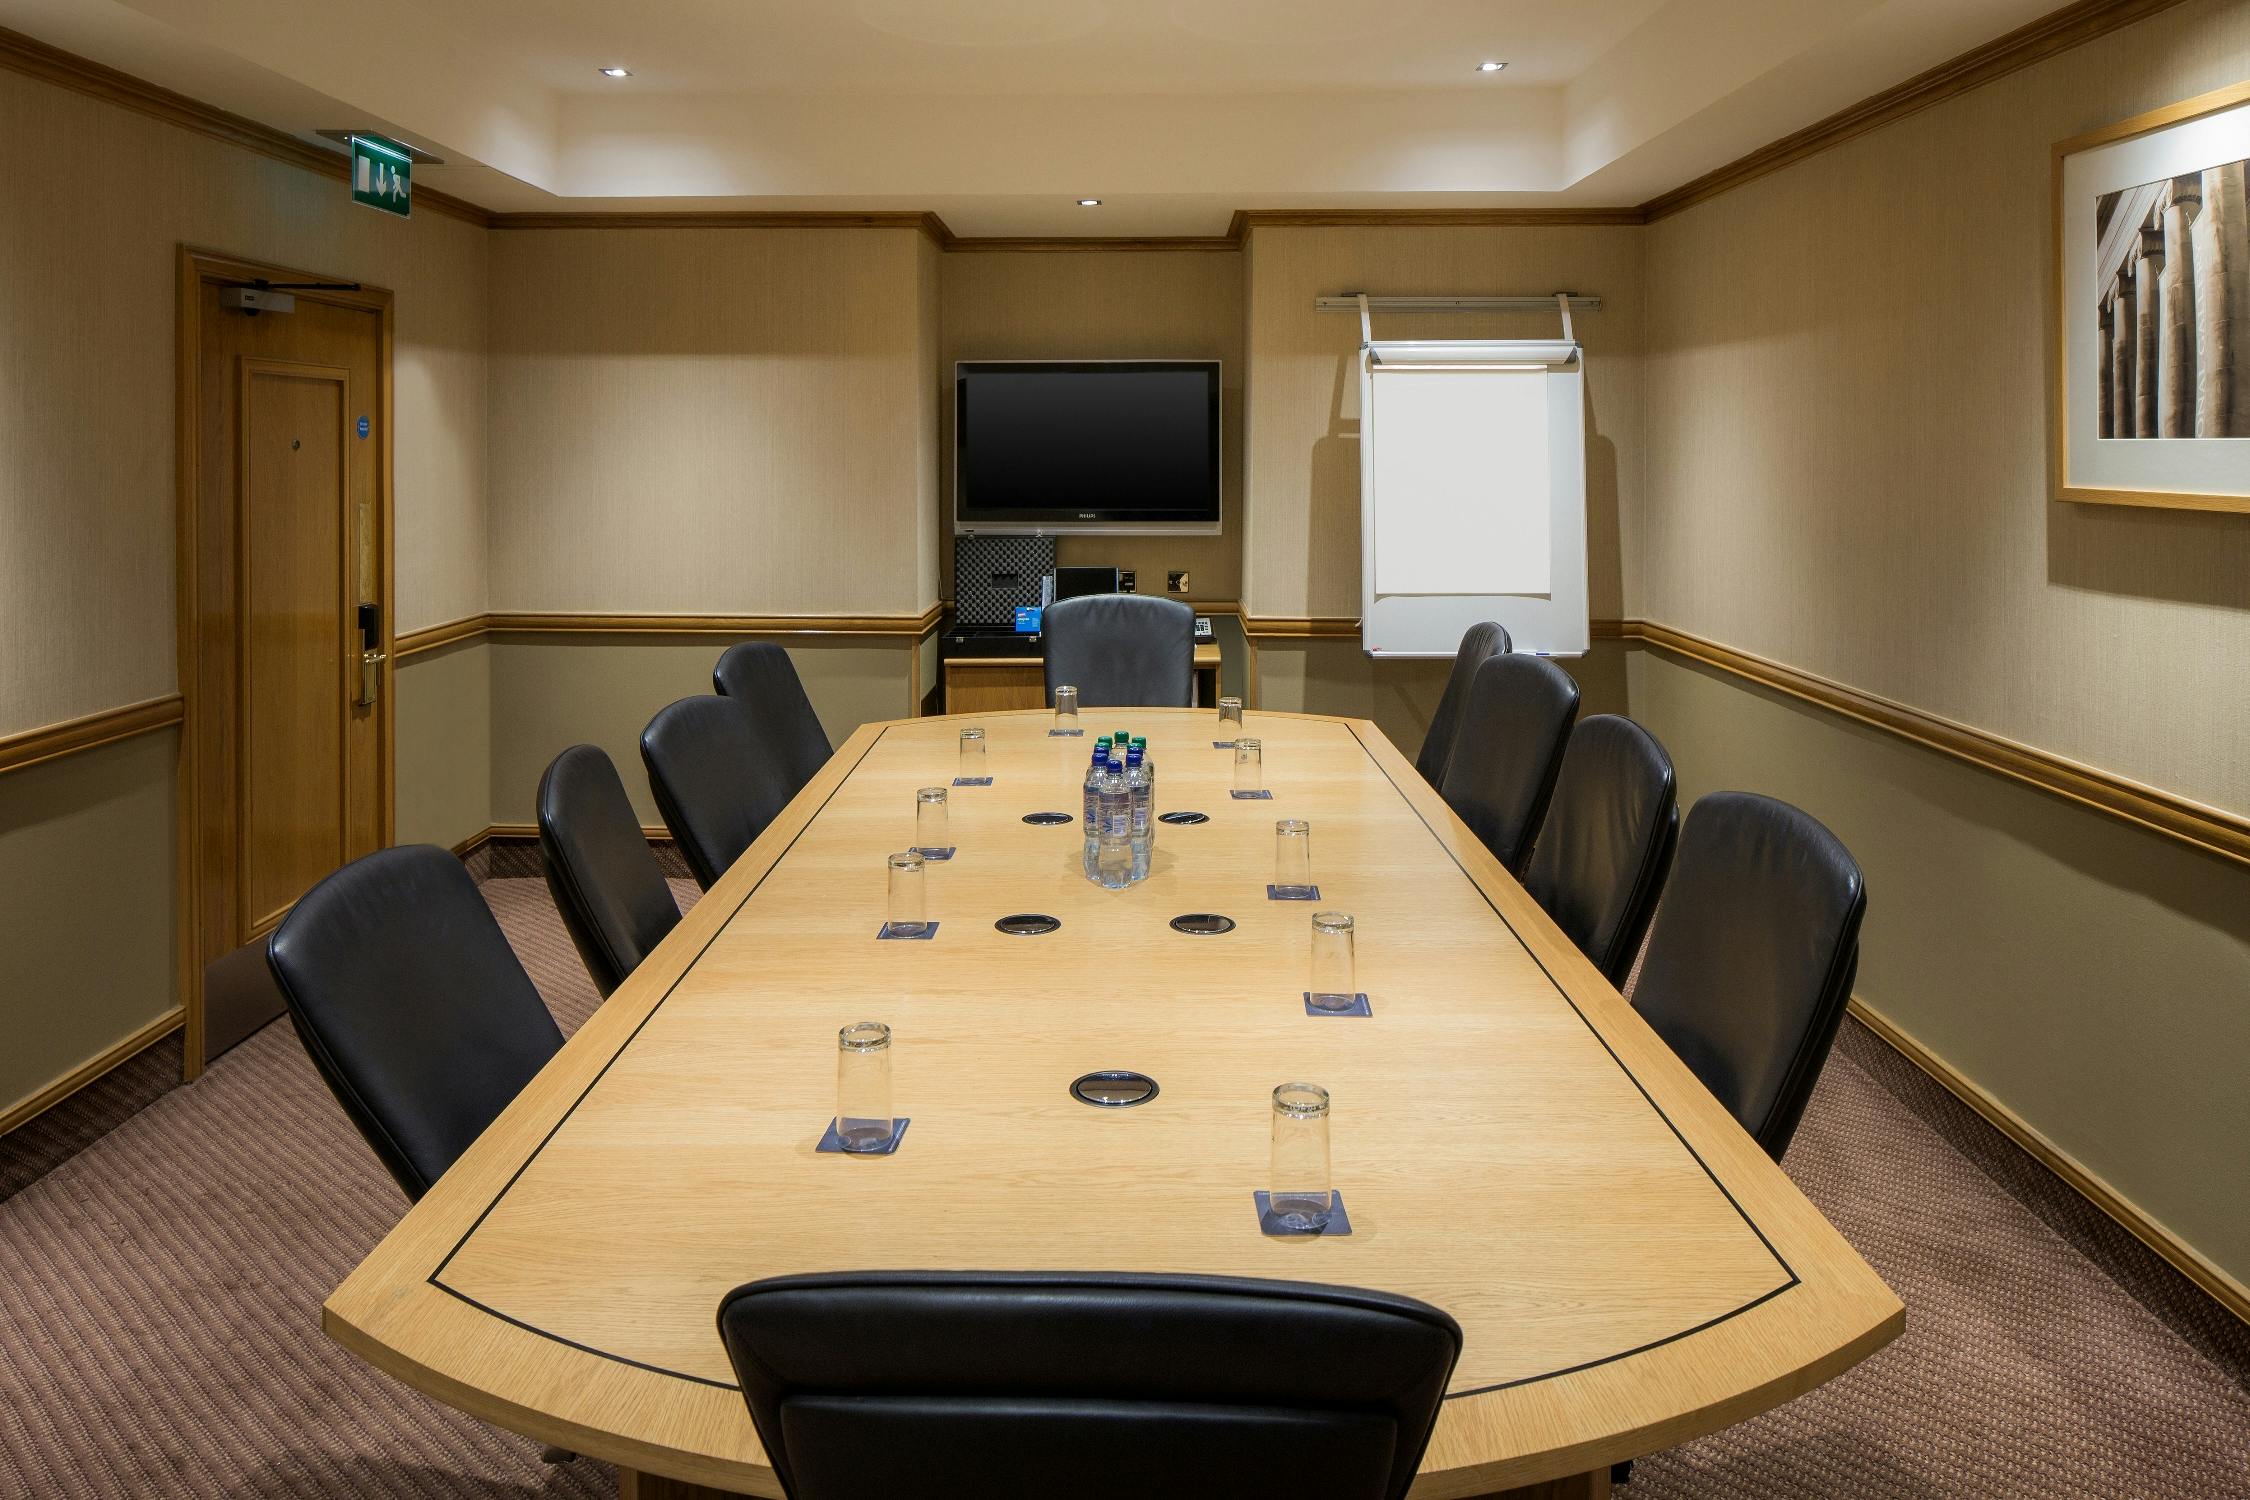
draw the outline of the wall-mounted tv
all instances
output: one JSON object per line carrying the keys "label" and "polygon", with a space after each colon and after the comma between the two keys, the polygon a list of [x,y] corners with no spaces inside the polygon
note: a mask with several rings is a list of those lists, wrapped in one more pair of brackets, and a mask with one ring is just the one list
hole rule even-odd
{"label": "wall-mounted tv", "polygon": [[1221,522],[1221,367],[1218,361],[963,361],[956,365],[954,525],[957,532],[999,533],[1112,532],[1217,533]]}

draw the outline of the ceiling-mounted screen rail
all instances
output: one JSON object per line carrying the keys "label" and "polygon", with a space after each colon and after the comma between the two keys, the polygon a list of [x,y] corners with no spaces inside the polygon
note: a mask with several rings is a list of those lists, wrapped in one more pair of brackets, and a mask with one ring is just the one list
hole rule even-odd
{"label": "ceiling-mounted screen rail", "polygon": [[[1413,312],[1550,312],[1556,309],[1557,293],[1543,296],[1462,296],[1454,297],[1366,296],[1363,303],[1372,311]],[[1363,299],[1356,294],[1315,297],[1315,310],[1353,312],[1360,310]],[[1597,311],[1602,309],[1602,298],[1568,294],[1569,307],[1578,311]]]}

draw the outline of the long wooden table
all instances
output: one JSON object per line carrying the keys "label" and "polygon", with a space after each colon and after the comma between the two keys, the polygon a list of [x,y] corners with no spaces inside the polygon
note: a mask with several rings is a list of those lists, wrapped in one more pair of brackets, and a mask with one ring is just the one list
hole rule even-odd
{"label": "long wooden table", "polygon": [[[1414,1495],[1602,1494],[1609,1465],[1724,1426],[1790,1399],[1880,1347],[1903,1326],[1900,1302],[1365,721],[1252,713],[1246,732],[1263,740],[1271,801],[1234,800],[1213,712],[1145,709],[1090,712],[1086,727],[1145,732],[1159,767],[1159,809],[1207,811],[1207,824],[1161,828],[1150,879],[1118,893],[1079,876],[1080,826],[1028,826],[1025,813],[1077,810],[1088,739],[1050,737],[1044,712],[867,725],[334,1295],[324,1310],[330,1336],[403,1380],[478,1417],[628,1469],[629,1494],[682,1493],[672,1482],[779,1495],[714,1328],[721,1294],[759,1276],[843,1268],[1140,1269],[1282,1277],[1388,1289],[1435,1302],[1461,1322],[1466,1344]],[[1266,1178],[1270,1087],[1300,1078],[1332,1091],[1334,1174],[1356,1232],[1348,1238],[1278,1240],[1258,1234],[1250,1195]],[[1321,908],[1354,913],[1370,1019],[1311,1018],[1303,1010],[1311,905],[1268,901],[1276,818],[1309,818]],[[952,779],[963,724],[987,728],[993,785],[952,791],[953,861],[929,866],[931,941],[876,941],[885,906],[884,854],[912,843],[915,788]],[[896,1110],[913,1122],[896,1156],[855,1160],[813,1151],[833,1111],[837,1027],[864,1018],[893,1025]],[[1147,1071],[1162,1093],[1135,1109],[1095,1110],[1066,1095],[1071,1079],[1102,1067]],[[1168,919],[1201,910],[1237,919],[1225,936],[1184,936]],[[1056,933],[1011,937],[992,924],[1018,911],[1060,917]]]}

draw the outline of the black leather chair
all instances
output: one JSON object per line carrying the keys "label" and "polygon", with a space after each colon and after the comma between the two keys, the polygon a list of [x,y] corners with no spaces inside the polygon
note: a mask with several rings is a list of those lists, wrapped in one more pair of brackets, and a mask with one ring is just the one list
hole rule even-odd
{"label": "black leather chair", "polygon": [[1852,990],[1865,897],[1862,872],[1840,842],[1820,823],[1787,803],[1747,793],[1723,792],[1703,796],[1686,819],[1677,860],[1632,998],[1633,1006],[1775,1160],[1782,1158],[1820,1073]]}
{"label": "black leather chair", "polygon": [[731,697],[699,696],[680,700],[659,711],[641,734],[641,754],[659,810],[701,888],[708,890],[788,803],[797,789],[781,754],[744,705]]}
{"label": "black leather chair", "polygon": [[1576,682],[1549,661],[1534,655],[1494,654],[1476,668],[1440,792],[1446,802],[1511,874],[1522,874],[1554,787],[1581,696]]}
{"label": "black leather chair", "polygon": [[1049,1500],[1052,1496],[1232,1500],[1269,1493],[1368,1500],[1404,1496],[1422,1456],[1462,1340],[1453,1318],[1431,1306],[1393,1294],[1282,1281],[1175,1275],[909,1271],[827,1273],[776,1278],[739,1287],[719,1307],[719,1327],[769,1458],[790,1500]]}
{"label": "black leather chair", "polygon": [[1189,706],[1193,697],[1194,611],[1181,601],[1134,594],[1102,594],[1062,600],[1046,608],[1042,616],[1046,702],[1051,706],[1057,685],[1076,685],[1083,707],[1142,706]]}
{"label": "black leather chair", "polygon": [[599,747],[583,744],[567,748],[548,766],[539,786],[537,809],[541,863],[551,895],[600,995],[609,996],[679,921],[678,906],[651,851],[613,762]]}
{"label": "black leather chair", "polygon": [[736,644],[723,653],[713,671],[714,693],[737,700],[748,707],[778,751],[792,781],[792,795],[816,775],[834,751],[786,650],[776,643],[751,641]]}
{"label": "black leather chair", "polygon": [[1477,669],[1492,655],[1510,653],[1513,644],[1504,626],[1488,621],[1471,626],[1462,638],[1452,668],[1415,764],[1417,770],[1432,788],[1441,788],[1470,687]]}
{"label": "black leather chair", "polygon": [[1674,856],[1678,825],[1674,768],[1662,746],[1642,727],[1618,715],[1593,715],[1578,722],[1571,733],[1556,784],[1524,878],[1525,888],[1612,984],[1622,987],[1639,952]]}
{"label": "black leather chair", "polygon": [[300,1039],[345,1112],[410,1199],[419,1199],[562,1045],[562,1035],[459,858],[435,846],[413,845],[380,851],[342,867],[308,892],[269,938],[266,957]]}

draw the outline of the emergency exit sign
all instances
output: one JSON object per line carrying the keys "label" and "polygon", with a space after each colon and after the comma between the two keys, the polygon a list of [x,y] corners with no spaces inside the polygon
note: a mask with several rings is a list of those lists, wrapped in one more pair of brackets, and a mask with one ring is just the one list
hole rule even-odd
{"label": "emergency exit sign", "polygon": [[407,148],[380,137],[355,134],[350,138],[353,198],[355,202],[403,217],[410,216],[410,202],[412,157]]}

